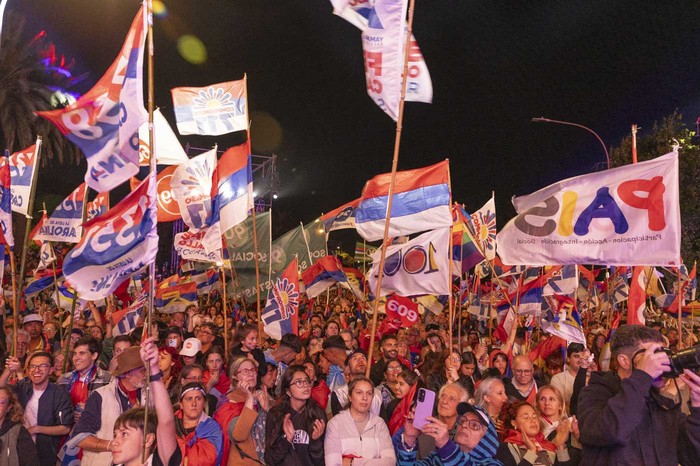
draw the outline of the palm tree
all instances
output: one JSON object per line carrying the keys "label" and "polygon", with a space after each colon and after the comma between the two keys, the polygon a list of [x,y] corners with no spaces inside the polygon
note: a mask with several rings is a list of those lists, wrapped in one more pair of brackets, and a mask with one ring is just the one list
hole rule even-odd
{"label": "palm tree", "polygon": [[46,120],[33,115],[35,111],[46,110],[65,107],[73,98],[67,91],[78,80],[70,73],[71,63],[66,65],[64,56],[58,57],[53,44],[49,42],[43,30],[30,41],[23,39],[26,20],[8,11],[5,17],[2,31],[0,51],[0,146],[14,152],[32,145],[39,134],[43,137],[42,154],[41,160],[43,166],[56,161],[61,164],[68,162],[78,163],[82,156],[78,149],[71,143],[52,125]]}

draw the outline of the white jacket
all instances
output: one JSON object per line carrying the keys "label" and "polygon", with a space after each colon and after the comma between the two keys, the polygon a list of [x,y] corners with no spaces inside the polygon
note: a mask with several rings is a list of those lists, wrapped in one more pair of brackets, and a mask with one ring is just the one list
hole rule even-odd
{"label": "white jacket", "polygon": [[390,434],[386,424],[381,418],[371,413],[368,421],[363,432],[359,433],[348,408],[331,419],[327,425],[324,444],[325,450],[325,466],[342,466],[342,455],[353,455],[359,457],[352,462],[356,466],[394,466],[397,462]]}

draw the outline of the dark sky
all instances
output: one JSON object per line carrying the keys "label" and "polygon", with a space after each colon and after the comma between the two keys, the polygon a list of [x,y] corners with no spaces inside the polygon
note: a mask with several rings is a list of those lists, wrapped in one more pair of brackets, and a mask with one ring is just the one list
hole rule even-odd
{"label": "dark sky", "polygon": [[[700,2],[694,1],[524,1],[416,0],[414,32],[433,78],[434,104],[407,103],[398,169],[416,168],[450,158],[453,196],[470,210],[478,209],[495,190],[500,226],[512,216],[511,196],[529,193],[560,179],[589,172],[606,158],[595,137],[577,128],[530,122],[530,118],[540,116],[577,122],[595,129],[609,146],[617,144],[635,122],[643,132],[677,107],[690,122],[700,115]],[[254,154],[277,153],[282,193],[275,206],[291,223],[309,220],[359,196],[366,179],[391,169],[395,123],[374,104],[365,92],[360,31],[334,14],[328,0],[165,0],[169,16],[155,19],[156,103],[174,127],[170,88],[185,85],[201,86],[248,76]],[[117,54],[139,4],[137,0],[10,0],[8,9],[26,14],[29,32],[45,29],[63,54],[76,60],[79,73],[88,73],[80,91],[85,91],[100,77]],[[208,61],[202,65],[190,65],[177,53],[176,40],[181,34],[196,34],[208,48]],[[182,137],[181,141],[199,147],[239,143],[240,134],[215,138]],[[283,138],[277,147],[269,140],[264,112],[279,123]],[[52,188],[67,194],[73,187],[57,182]]]}

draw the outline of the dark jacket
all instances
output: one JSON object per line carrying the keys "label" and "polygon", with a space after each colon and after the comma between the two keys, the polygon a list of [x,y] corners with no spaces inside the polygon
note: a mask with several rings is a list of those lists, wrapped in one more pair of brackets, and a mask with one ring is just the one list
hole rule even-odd
{"label": "dark jacket", "polygon": [[[12,441],[11,429],[20,423],[12,421],[6,417],[0,426],[0,451],[3,455],[7,455],[6,448],[15,449],[20,466],[35,466],[41,464],[39,458],[36,447],[29,432],[24,427],[20,425],[18,434],[16,438],[16,443]],[[50,461],[44,464],[54,464]],[[9,454],[14,457],[13,453]]]}
{"label": "dark jacket", "polygon": [[[315,440],[311,439],[311,432],[306,432],[307,437],[300,443],[291,443],[287,441],[283,430],[279,425],[275,425],[271,422],[266,422],[266,431],[265,461],[267,465],[283,466],[318,466],[324,464],[324,437]],[[267,419],[282,418],[282,423],[286,414],[291,414],[291,420],[297,433],[304,429],[303,422],[304,414],[298,413],[289,406],[278,405],[270,409]],[[278,418],[280,409],[284,413]],[[325,423],[325,415],[319,411],[323,418]],[[307,403],[316,403],[310,399]],[[276,438],[272,437],[278,432]]]}
{"label": "dark jacket", "polygon": [[621,380],[617,374],[596,372],[592,374],[588,385],[582,389],[578,401],[578,417],[580,429],[580,440],[583,445],[582,465],[664,465],[697,464],[697,456],[700,452],[700,408],[691,408],[691,415],[687,417],[681,413],[680,406],[674,405],[673,401],[660,395],[657,389],[652,387],[652,378],[643,371],[635,370],[629,378]]}
{"label": "dark jacket", "polygon": [[[46,389],[39,399],[39,403],[37,417],[37,424],[44,426],[64,426],[71,427],[73,423],[73,411],[70,396],[64,388],[53,383],[49,383]],[[62,436],[54,436],[42,434],[37,434],[36,439],[36,446],[40,456],[44,460],[56,460],[58,455],[59,447]],[[24,409],[32,396],[33,392],[32,382],[26,377],[11,388],[17,394],[18,400]]]}

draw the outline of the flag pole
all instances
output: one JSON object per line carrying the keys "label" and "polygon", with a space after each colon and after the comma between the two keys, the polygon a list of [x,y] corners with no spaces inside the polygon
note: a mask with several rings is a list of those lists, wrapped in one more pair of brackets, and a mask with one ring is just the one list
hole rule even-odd
{"label": "flag pole", "polygon": [[6,245],[9,250],[11,270],[11,277],[13,300],[13,342],[11,354],[13,357],[16,356],[17,341],[18,321],[18,308],[17,306],[19,302],[18,295],[16,277],[16,271],[15,258],[13,249]]}
{"label": "flag pole", "polygon": [[220,269],[222,280],[222,294],[223,300],[222,307],[223,305],[224,328],[224,354],[225,362],[228,363],[228,329],[227,322],[228,324],[227,309],[225,270],[223,262]]}
{"label": "flag pole", "polygon": [[402,129],[408,71],[408,62],[415,6],[415,0],[410,0],[408,11],[408,16],[407,29],[405,41],[401,91],[397,119],[395,140],[392,163],[392,167],[387,202],[386,218],[384,228],[383,241],[381,247],[380,259],[375,296],[376,296],[373,308],[373,315],[368,356],[368,363],[365,375],[369,378],[375,342],[375,336],[378,318],[378,311],[383,275],[383,270],[385,263],[389,228],[390,224],[393,194],[395,185],[398,163]]}
{"label": "flag pole", "polygon": [[17,308],[19,307],[19,295],[23,286],[26,261],[26,257],[28,246],[28,240],[31,229],[31,222],[33,218],[33,207],[35,198],[36,186],[38,178],[38,169],[40,160],[42,141],[42,136],[37,136],[35,151],[34,168],[35,172],[32,180],[27,207],[27,213],[25,216],[26,223],[23,241],[23,246],[17,288],[19,293],[15,296]]}
{"label": "flag pole", "polygon": [[[156,170],[156,155],[154,149],[154,139],[155,135],[154,126],[154,54],[153,23],[152,0],[144,0],[144,11],[147,28],[147,40],[148,82],[147,86],[148,90],[148,118],[150,166],[149,178],[155,178]],[[149,265],[149,302],[143,336],[147,337],[151,330],[154,306],[155,302],[155,259]],[[150,384],[150,368],[146,367],[146,376],[144,412],[144,426],[148,426],[149,410]],[[142,463],[146,463],[147,456],[146,437],[146,429],[143,430],[142,453]],[[154,179],[149,179],[149,183],[153,183]]]}
{"label": "flag pole", "polygon": [[677,294],[677,313],[678,311],[677,323],[679,335],[678,349],[682,349],[684,345],[683,342],[682,319],[682,311],[683,289],[683,281],[681,275],[680,263],[682,265],[682,259],[679,259],[679,265],[677,269],[678,287]]}

